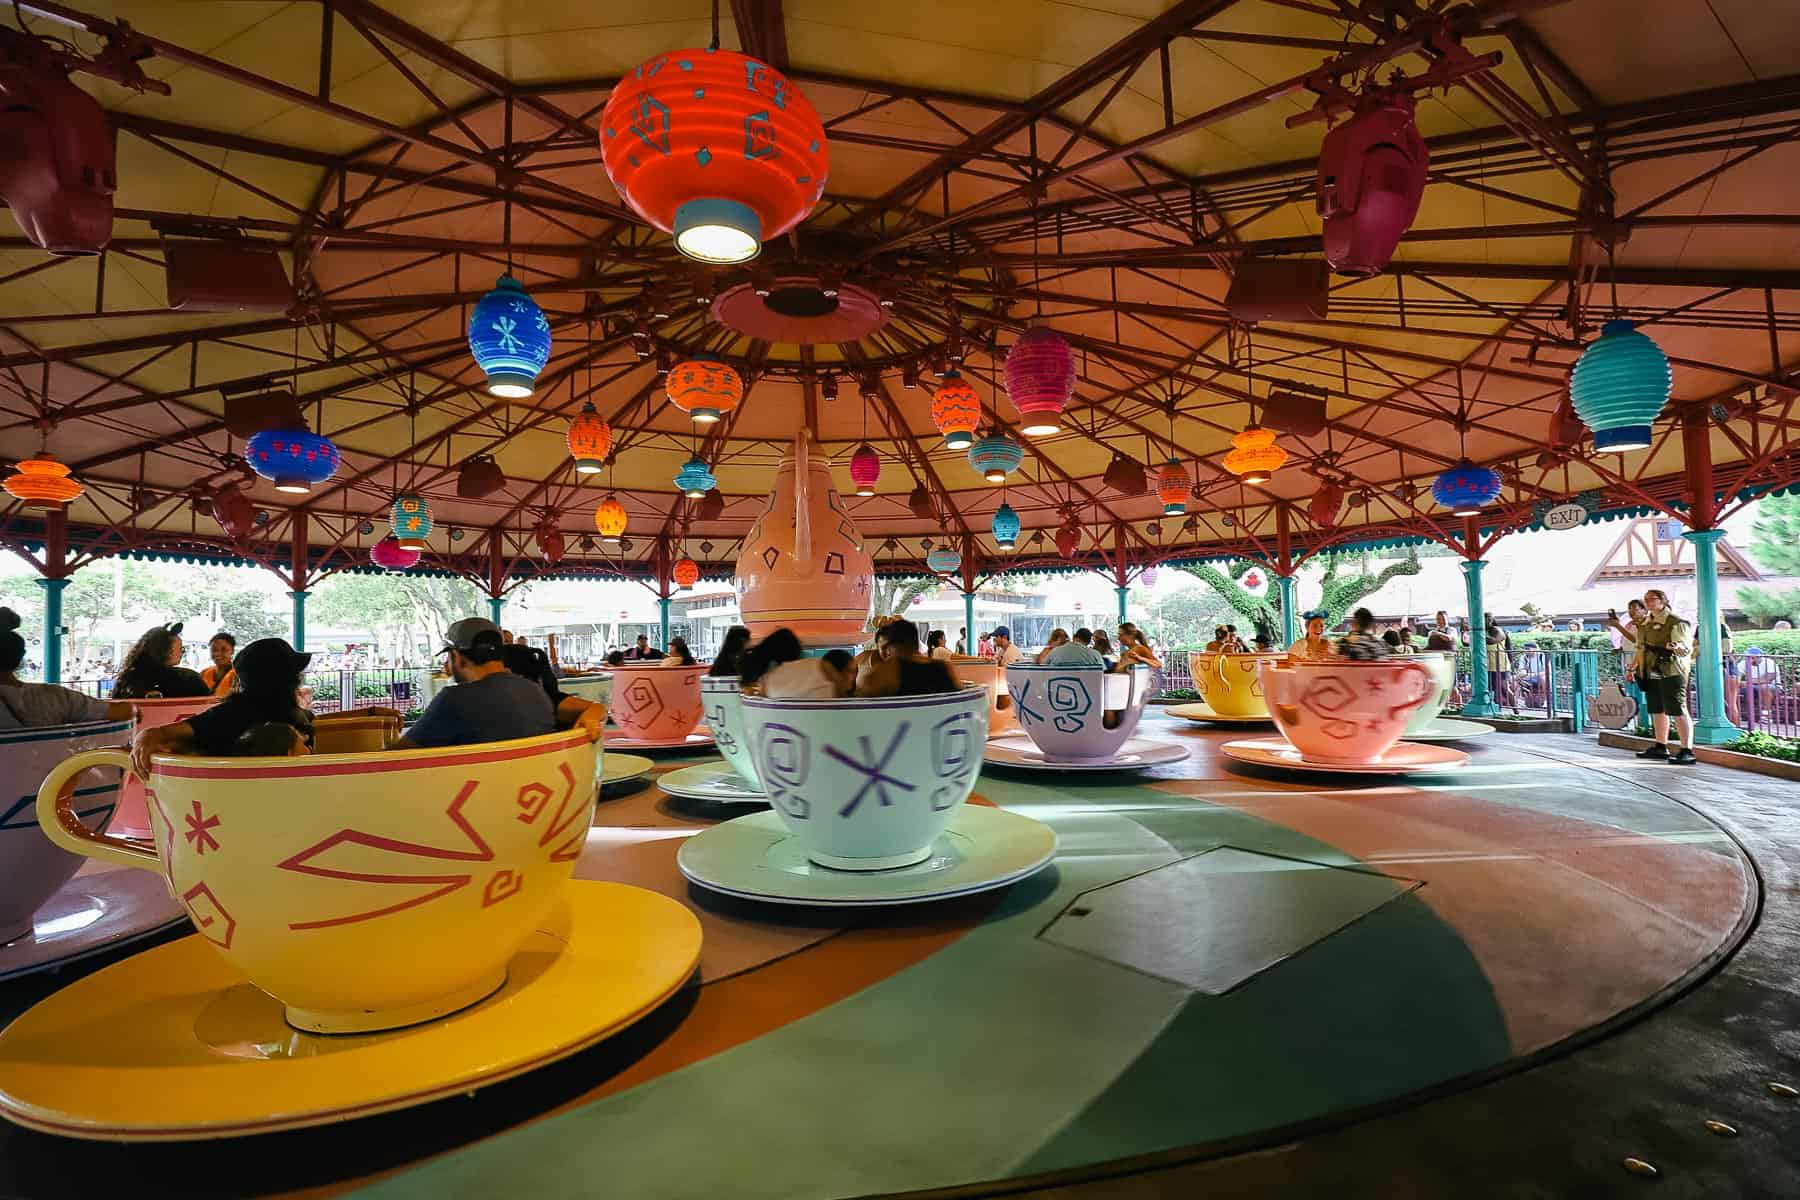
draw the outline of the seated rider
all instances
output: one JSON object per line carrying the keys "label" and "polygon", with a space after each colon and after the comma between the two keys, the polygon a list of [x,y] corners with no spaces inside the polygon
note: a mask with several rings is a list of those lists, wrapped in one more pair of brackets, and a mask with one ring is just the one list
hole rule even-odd
{"label": "seated rider", "polygon": [[499,628],[484,618],[466,618],[453,623],[446,632],[447,671],[457,683],[440,691],[422,715],[392,747],[398,749],[484,743],[536,736],[571,727],[580,728],[596,741],[603,735],[606,706],[570,695],[554,706],[541,683],[512,673],[507,667]]}
{"label": "seated rider", "polygon": [[[393,708],[371,707],[315,717],[299,704],[298,691],[311,654],[295,651],[283,638],[265,638],[250,643],[233,657],[238,690],[212,707],[173,724],[141,730],[134,739],[131,752],[134,772],[147,779],[153,755],[160,753],[189,754],[222,757],[272,753],[246,745],[245,735],[266,724],[287,726],[302,745],[311,748],[315,724],[370,715],[401,717]],[[272,744],[273,734],[263,734],[252,740],[256,746]],[[285,749],[273,753],[292,753]]]}
{"label": "seated rider", "polygon": [[956,691],[960,686],[946,663],[926,657],[922,652],[917,625],[905,618],[895,618],[877,632],[876,660],[873,666],[859,675],[856,696],[861,697],[924,695]]}
{"label": "seated rider", "polygon": [[1094,634],[1085,627],[1077,630],[1071,639],[1049,649],[1039,657],[1039,664],[1058,667],[1077,666],[1091,666],[1106,669],[1106,658],[1093,648]]}

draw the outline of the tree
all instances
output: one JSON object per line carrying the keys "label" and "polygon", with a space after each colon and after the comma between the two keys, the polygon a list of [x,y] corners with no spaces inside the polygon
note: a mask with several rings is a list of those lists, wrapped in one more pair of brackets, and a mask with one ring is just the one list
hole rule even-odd
{"label": "tree", "polygon": [[[1758,502],[1749,543],[1750,554],[1763,569],[1774,575],[1800,576],[1800,494],[1765,498]],[[1752,587],[1740,589],[1737,594],[1740,607],[1754,620],[1766,626],[1780,620],[1800,621],[1800,589],[1778,590]]]}
{"label": "tree", "polygon": [[485,598],[465,580],[426,576],[339,574],[319,585],[310,614],[320,623],[366,630],[398,660],[416,657],[421,641],[429,653],[442,643],[446,628],[457,619],[486,613]]}
{"label": "tree", "polygon": [[873,604],[871,623],[875,616],[901,615],[921,596],[936,589],[942,582],[936,578],[906,580],[890,577],[877,576],[874,581]]}
{"label": "tree", "polygon": [[[1368,554],[1325,554],[1325,571],[1320,581],[1321,597],[1316,609],[1325,613],[1327,628],[1336,626],[1350,610],[1381,589],[1395,577],[1417,575],[1421,569],[1417,556],[1409,551],[1405,559],[1388,564],[1375,574],[1368,574]],[[1236,582],[1253,564],[1235,564],[1231,576],[1209,564],[1193,564],[1181,568],[1208,585],[1261,635],[1272,637],[1281,625],[1280,593],[1272,586],[1264,596],[1253,595]],[[1345,568],[1354,565],[1361,569],[1353,574],[1345,573]]]}

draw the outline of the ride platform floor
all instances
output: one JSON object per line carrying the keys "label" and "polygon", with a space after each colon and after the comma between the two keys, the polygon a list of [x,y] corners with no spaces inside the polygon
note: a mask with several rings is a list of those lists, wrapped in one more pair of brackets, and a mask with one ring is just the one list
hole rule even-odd
{"label": "ride platform floor", "polygon": [[[890,912],[824,912],[731,901],[688,887],[673,866],[681,839],[741,811],[673,799],[649,782],[602,802],[577,874],[649,886],[690,903],[705,927],[696,983],[626,1035],[530,1076],[417,1110],[328,1128],[201,1146],[107,1146],[0,1129],[0,1196],[68,1196],[129,1189],[134,1196],[284,1195],[813,1198],[895,1194],[1167,1197],[1200,1195],[1611,1196],[1652,1186],[1619,1165],[1633,1155],[1659,1166],[1658,1193],[1715,1197],[1800,1195],[1800,1106],[1767,1090],[1771,1080],[1799,1084],[1800,790],[1715,767],[1669,768],[1557,734],[1486,740],[1461,772],[1399,779],[1277,774],[1229,763],[1216,749],[1234,736],[1148,718],[1145,732],[1191,746],[1188,761],[1135,776],[984,772],[977,797],[1053,824],[1062,844],[1054,868],[1001,894]],[[1,1020],[61,983],[40,976],[0,987]],[[1707,1118],[1736,1126],[1736,1139],[1706,1132]]]}

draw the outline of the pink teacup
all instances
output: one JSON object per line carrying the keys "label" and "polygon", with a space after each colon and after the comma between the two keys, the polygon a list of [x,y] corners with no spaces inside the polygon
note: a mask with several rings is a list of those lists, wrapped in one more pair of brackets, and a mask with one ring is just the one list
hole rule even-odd
{"label": "pink teacup", "polygon": [[1018,727],[1018,721],[1008,689],[1006,671],[996,661],[970,657],[959,657],[951,660],[950,664],[953,675],[960,683],[981,685],[989,695],[988,738],[997,737]]}
{"label": "pink teacup", "polygon": [[644,741],[677,741],[694,732],[702,717],[703,707],[700,682],[707,668],[703,665],[685,666],[652,663],[621,665],[612,669],[612,699],[609,711],[612,720],[626,737]]}
{"label": "pink teacup", "polygon": [[1360,765],[1377,763],[1399,741],[1412,713],[1429,702],[1437,688],[1431,672],[1423,663],[1395,658],[1367,660],[1292,660],[1285,666],[1265,662],[1261,667],[1262,686],[1272,717],[1280,730],[1306,761],[1328,764]]}
{"label": "pink teacup", "polygon": [[[135,699],[129,701],[134,710],[137,731],[181,722],[217,703],[219,698],[210,695],[202,697]],[[152,836],[144,782],[127,771],[117,811],[108,830],[112,834],[128,838],[147,839]]]}

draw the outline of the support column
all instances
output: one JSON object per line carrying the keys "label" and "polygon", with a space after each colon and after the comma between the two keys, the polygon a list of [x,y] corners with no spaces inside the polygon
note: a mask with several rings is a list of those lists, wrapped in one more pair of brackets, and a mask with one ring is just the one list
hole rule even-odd
{"label": "support column", "polygon": [[1118,620],[1121,625],[1128,621],[1128,604],[1129,588],[1125,585],[1119,585],[1116,589],[1118,605]]}
{"label": "support column", "polygon": [[1274,578],[1281,606],[1281,646],[1286,649],[1299,639],[1301,629],[1297,607],[1297,580],[1292,574],[1276,574]]}
{"label": "support column", "polygon": [[309,595],[308,590],[300,589],[289,592],[292,602],[291,635],[290,643],[295,650],[304,652],[306,647],[306,628],[305,623],[306,601]]}
{"label": "support column", "polygon": [[965,591],[963,595],[965,616],[965,626],[966,632],[964,649],[966,654],[973,656],[978,638],[974,620],[975,606],[975,594],[971,591]]}
{"label": "support column", "polygon": [[501,626],[505,602],[504,596],[491,596],[486,600],[489,607],[491,622],[497,627]]}
{"label": "support column", "polygon": [[1485,611],[1481,573],[1488,563],[1480,559],[1465,559],[1460,565],[1465,578],[1469,626],[1469,644],[1471,671],[1471,693],[1462,715],[1474,717],[1495,716],[1500,712],[1489,691],[1485,629]]}
{"label": "support column", "polygon": [[42,578],[36,581],[45,593],[45,606],[43,626],[43,644],[44,650],[43,681],[47,683],[60,683],[62,679],[62,629],[63,593],[70,581],[66,578]]}
{"label": "support column", "polygon": [[664,595],[658,597],[658,601],[660,628],[660,648],[666,651],[670,640],[670,620],[671,596]]}
{"label": "support column", "polygon": [[1724,670],[1720,629],[1716,544],[1724,535],[1724,529],[1692,529],[1682,536],[1693,545],[1697,599],[1697,610],[1694,623],[1695,677],[1698,711],[1694,727],[1694,742],[1711,745],[1728,744],[1738,739],[1742,733],[1727,717],[1724,700]]}

